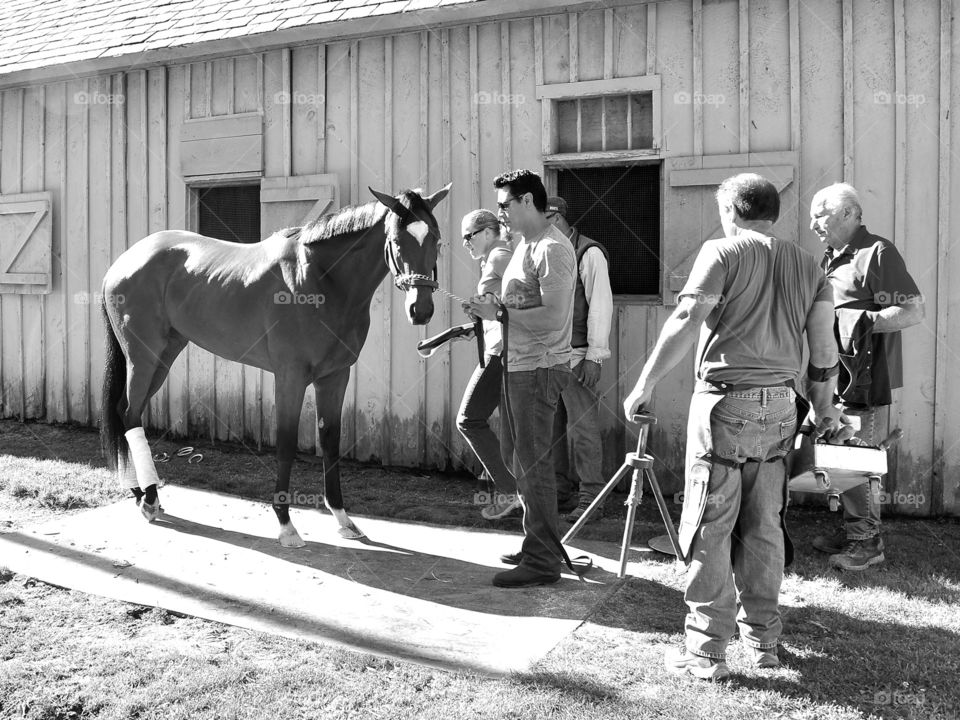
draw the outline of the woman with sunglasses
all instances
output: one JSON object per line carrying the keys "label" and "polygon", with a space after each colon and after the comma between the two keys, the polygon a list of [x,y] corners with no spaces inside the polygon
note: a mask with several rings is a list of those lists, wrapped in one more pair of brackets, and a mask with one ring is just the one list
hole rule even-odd
{"label": "woman with sunglasses", "polygon": [[[464,392],[457,418],[457,427],[482,464],[488,476],[493,480],[496,490],[494,497],[481,511],[482,517],[489,520],[503,518],[521,506],[517,493],[516,479],[503,462],[500,440],[490,427],[489,418],[499,405],[502,379],[502,348],[501,325],[495,321],[483,321],[485,357],[483,365],[478,364]],[[502,228],[495,214],[485,209],[477,209],[463,216],[461,225],[463,245],[473,260],[480,261],[481,273],[476,292],[481,296],[490,294],[499,300],[503,272],[510,260],[512,253],[509,237]]]}

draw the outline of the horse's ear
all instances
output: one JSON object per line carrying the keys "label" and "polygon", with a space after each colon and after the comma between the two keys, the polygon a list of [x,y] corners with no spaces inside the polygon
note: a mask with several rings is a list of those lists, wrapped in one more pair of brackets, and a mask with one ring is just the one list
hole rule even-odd
{"label": "horse's ear", "polygon": [[402,216],[407,211],[405,209],[397,198],[387,194],[374,190],[368,186],[370,191],[379,202],[395,213]]}
{"label": "horse's ear", "polygon": [[423,198],[424,201],[428,206],[432,210],[447,196],[452,186],[452,182],[431,195]]}

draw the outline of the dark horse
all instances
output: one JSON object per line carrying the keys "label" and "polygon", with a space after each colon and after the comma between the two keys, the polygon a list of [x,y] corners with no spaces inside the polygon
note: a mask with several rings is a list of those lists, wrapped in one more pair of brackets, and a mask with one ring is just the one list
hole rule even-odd
{"label": "dark horse", "polygon": [[412,325],[426,324],[432,316],[440,231],[432,210],[449,193],[449,185],[427,197],[408,190],[395,197],[371,190],[378,201],[344,209],[302,227],[283,230],[256,244],[230,243],[183,231],[162,231],[141,240],[121,255],[106,273],[103,284],[103,311],[107,335],[101,440],[107,460],[118,469],[121,483],[131,488],[143,515],[151,522],[160,514],[156,470],[142,429],[142,414],[149,399],[159,390],[176,358],[190,341],[219,356],[275,373],[278,472],[273,506],[280,523],[279,543],[290,548],[304,545],[289,517],[289,483],[304,392],[309,383],[314,383],[320,446],[324,464],[325,503],[338,520],[343,537],[364,537],[344,511],[339,470],[342,405],[351,367],[356,361],[368,333],[370,301],[389,269],[406,295],[406,312]]}

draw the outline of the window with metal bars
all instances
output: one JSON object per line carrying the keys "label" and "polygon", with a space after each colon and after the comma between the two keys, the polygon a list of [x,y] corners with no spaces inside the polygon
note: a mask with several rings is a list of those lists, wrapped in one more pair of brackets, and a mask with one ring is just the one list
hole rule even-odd
{"label": "window with metal bars", "polygon": [[568,204],[568,221],[583,234],[601,243],[608,250],[610,280],[614,294],[656,296],[661,292],[660,198],[661,164],[656,162],[639,165],[565,168],[556,170],[557,192]]}
{"label": "window with metal bars", "polygon": [[261,218],[260,189],[259,185],[239,185],[237,186],[219,186],[196,189],[198,218],[197,230],[200,234],[232,242],[253,243],[261,241]]}

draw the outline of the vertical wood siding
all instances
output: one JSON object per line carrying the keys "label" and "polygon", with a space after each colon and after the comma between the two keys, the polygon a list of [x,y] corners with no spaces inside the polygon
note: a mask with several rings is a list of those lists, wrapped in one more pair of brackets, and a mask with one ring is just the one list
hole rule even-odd
{"label": "vertical wood siding", "polygon": [[[461,26],[298,47],[0,91],[0,193],[53,192],[54,293],[47,295],[0,294],[0,415],[96,424],[104,350],[99,305],[100,280],[108,264],[133,242],[159,229],[192,227],[192,195],[180,175],[179,136],[184,122],[253,112],[263,114],[264,176],[336,174],[342,205],[369,201],[368,186],[389,191],[416,186],[432,192],[452,180],[454,189],[437,211],[445,242],[439,265],[441,285],[459,295],[471,294],[479,271],[459,243],[459,218],[470,209],[494,204],[491,179],[506,168],[541,166],[552,122],[536,99],[537,85],[655,74],[661,76],[661,146],[664,159],[706,156],[696,167],[746,165],[752,154],[794,152],[797,160],[779,231],[819,255],[818,243],[807,228],[809,202],[816,189],[840,179],[860,189],[867,226],[897,243],[926,298],[926,320],[903,335],[907,389],[896,394],[890,421],[906,430],[887,489],[924,499],[899,511],[921,513],[960,513],[960,385],[948,381],[960,351],[960,259],[953,248],[958,162],[952,154],[950,100],[955,95],[953,2],[793,0],[680,0]],[[476,360],[473,346],[455,343],[425,361],[415,353],[416,341],[464,318],[455,302],[439,294],[429,328],[414,328],[404,319],[402,297],[387,280],[373,298],[370,336],[350,380],[344,411],[344,449],[353,458],[420,467],[477,467],[455,427],[456,407]],[[273,377],[191,348],[176,361],[168,381],[149,407],[148,424],[177,436],[233,439],[257,445],[275,442]],[[611,356],[601,380],[606,472],[613,472],[634,436],[620,420],[620,407],[672,306],[624,301],[616,304]],[[657,388],[658,426],[651,440],[666,488],[679,489],[692,361],[690,357]],[[720,226],[706,187],[684,220],[695,236],[678,238],[675,227],[663,226],[664,248],[694,247]],[[313,391],[305,397],[300,447],[315,446]],[[664,208],[678,201],[664,172]],[[604,122],[580,108],[577,123]]]}

